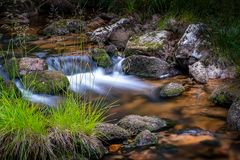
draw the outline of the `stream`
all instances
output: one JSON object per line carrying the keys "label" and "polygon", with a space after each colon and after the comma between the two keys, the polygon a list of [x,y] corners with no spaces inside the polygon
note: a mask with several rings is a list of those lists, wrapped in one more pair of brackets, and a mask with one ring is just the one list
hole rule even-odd
{"label": "stream", "polygon": [[[226,159],[232,155],[238,155],[236,149],[239,145],[240,139],[237,133],[226,130],[226,123],[227,109],[213,104],[207,99],[212,91],[224,82],[224,80],[210,80],[206,85],[194,84],[190,83],[189,77],[185,75],[180,75],[169,78],[154,80],[145,79],[123,74],[121,68],[122,57],[112,57],[113,67],[105,70],[97,66],[88,56],[84,55],[77,56],[73,55],[64,55],[58,56],[47,55],[46,57],[41,52],[35,53],[30,56],[36,55],[43,57],[47,62],[49,70],[53,70],[60,71],[66,75],[70,83],[69,89],[74,92],[81,94],[93,93],[97,97],[105,97],[107,101],[117,101],[117,106],[110,109],[107,121],[115,123],[121,118],[129,114],[156,116],[163,118],[169,119],[177,123],[171,130],[179,130],[189,128],[200,128],[212,132],[217,136],[216,140],[206,145],[195,143],[198,139],[188,139],[185,137],[170,142],[170,144],[178,144],[177,147],[170,145],[165,145],[161,144],[147,148],[137,149],[129,151],[124,151],[116,150],[112,151],[102,159],[107,160],[123,159],[140,160],[180,159],[184,160],[189,159]],[[51,95],[35,94],[30,91],[24,89],[20,81],[16,79],[15,83],[22,93],[23,97],[33,102],[52,106],[56,106],[64,100],[64,97]],[[170,82],[178,82],[185,85],[186,90],[181,96],[170,99],[160,99],[154,95],[154,89]],[[169,142],[169,132],[159,132],[160,142],[165,140]],[[6,80],[8,78],[1,66],[0,73]],[[73,41],[69,46],[76,46]]]}

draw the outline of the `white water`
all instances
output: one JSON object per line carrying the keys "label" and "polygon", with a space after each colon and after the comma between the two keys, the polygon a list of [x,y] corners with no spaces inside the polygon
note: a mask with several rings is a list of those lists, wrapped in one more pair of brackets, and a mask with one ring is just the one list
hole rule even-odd
{"label": "white water", "polygon": [[102,94],[106,94],[112,89],[116,88],[121,90],[125,90],[142,91],[147,90],[151,88],[151,85],[145,83],[131,76],[126,76],[117,72],[113,72],[113,74],[105,74],[103,69],[99,68],[98,69],[91,73],[83,73],[70,76],[68,76],[68,78],[70,82],[70,89],[74,91],[75,92],[82,93],[88,90],[91,90],[97,93]]}
{"label": "white water", "polygon": [[[80,93],[84,93],[88,91],[92,91],[99,94],[105,95],[109,93],[112,89],[116,89],[124,91],[129,90],[141,92],[152,89],[152,86],[132,76],[124,75],[121,69],[121,65],[124,59],[120,57],[117,57],[111,60],[115,63],[113,70],[111,74],[107,74],[104,69],[100,68],[95,68],[95,66],[92,66],[93,71],[89,72],[83,69],[79,68],[83,61],[88,63],[89,59],[85,57],[79,57],[59,57],[49,58],[48,61],[49,69],[54,70],[61,71],[68,76],[67,77],[70,83],[70,89],[75,92]],[[20,80],[16,80],[15,83],[18,88],[21,92],[23,97],[28,100],[32,102],[50,106],[57,106],[63,102],[64,98],[60,96],[49,95],[43,94],[36,94],[24,88]],[[5,81],[9,79],[7,75],[3,70],[0,65],[0,74],[4,77]],[[73,68],[75,72],[81,72],[73,75],[69,75],[69,68]]]}

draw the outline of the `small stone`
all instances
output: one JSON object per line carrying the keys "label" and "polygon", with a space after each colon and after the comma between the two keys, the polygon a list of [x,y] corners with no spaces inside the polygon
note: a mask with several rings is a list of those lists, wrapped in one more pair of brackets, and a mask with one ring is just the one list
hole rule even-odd
{"label": "small stone", "polygon": [[121,142],[126,140],[130,137],[130,133],[124,129],[115,124],[105,123],[101,123],[96,126],[96,130],[100,135],[100,140],[104,141],[105,142]]}
{"label": "small stone", "polygon": [[158,90],[158,95],[163,98],[167,98],[174,97],[181,95],[185,90],[185,87],[184,89],[183,85],[176,83],[170,83],[156,90]]}
{"label": "small stone", "polygon": [[134,141],[134,144],[138,147],[146,146],[151,145],[157,144],[158,140],[157,136],[149,131],[150,130],[146,130],[141,132],[136,136],[136,137]]}
{"label": "small stone", "polygon": [[166,127],[167,127],[167,123],[166,121],[161,119],[157,117],[142,116],[136,115],[130,115],[121,119],[118,123],[119,126],[125,129],[131,133],[133,135],[135,135],[141,132],[142,131],[146,130],[153,131],[157,131]]}

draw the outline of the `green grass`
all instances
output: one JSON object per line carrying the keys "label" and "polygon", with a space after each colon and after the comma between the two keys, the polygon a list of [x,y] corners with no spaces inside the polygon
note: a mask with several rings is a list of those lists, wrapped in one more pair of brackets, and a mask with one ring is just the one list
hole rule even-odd
{"label": "green grass", "polygon": [[14,96],[13,92],[8,92],[2,91],[0,99],[0,141],[1,145],[0,150],[1,155],[0,156],[1,159],[18,159],[22,160],[29,159],[55,159],[61,157],[75,157],[84,156],[90,158],[98,158],[98,156],[104,152],[98,146],[99,141],[92,137],[96,137],[99,135],[95,129],[96,125],[104,121],[105,119],[108,106],[99,101],[95,103],[86,101],[83,99],[77,98],[68,92],[66,95],[66,102],[57,108],[51,108],[44,111],[43,106],[39,106],[16,96]]}

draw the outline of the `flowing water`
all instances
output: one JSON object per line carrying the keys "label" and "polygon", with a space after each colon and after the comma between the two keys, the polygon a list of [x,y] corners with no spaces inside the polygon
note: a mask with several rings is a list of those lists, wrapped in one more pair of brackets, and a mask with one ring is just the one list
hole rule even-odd
{"label": "flowing water", "polygon": [[[110,109],[108,121],[114,122],[127,115],[131,114],[157,116],[175,121],[176,125],[169,131],[164,131],[159,133],[159,145],[148,148],[136,149],[129,151],[124,151],[117,149],[113,151],[110,150],[110,154],[102,158],[105,160],[123,159],[144,160],[179,159],[183,160],[188,159],[232,159],[234,160],[239,158],[238,149],[240,140],[237,133],[231,132],[226,129],[226,121],[227,109],[213,104],[208,99],[210,93],[225,81],[221,80],[210,80],[207,85],[192,84],[187,76],[181,75],[169,78],[156,80],[151,80],[141,79],[136,77],[123,74],[121,70],[121,63],[124,59],[120,57],[114,57],[112,60],[115,65],[111,68],[105,70],[97,67],[95,63],[87,55],[55,56],[46,56],[45,51],[32,54],[39,57],[45,58],[48,64],[49,70],[55,70],[63,72],[67,77],[70,83],[69,89],[80,94],[85,94],[92,92],[96,95],[105,97],[109,101],[117,101],[118,106]],[[178,82],[184,85],[186,90],[181,96],[170,99],[160,99],[154,95],[154,89],[170,82]],[[64,97],[59,96],[35,94],[30,91],[24,89],[20,81],[16,80],[16,84],[23,94],[25,98],[34,102],[52,106],[56,106],[64,100]],[[198,140],[213,140],[208,137],[196,137],[193,139],[187,136],[179,137],[174,137],[170,131],[196,127],[213,132],[217,138],[212,141],[205,144],[198,143]],[[0,74],[6,79],[8,78],[0,66]]]}

